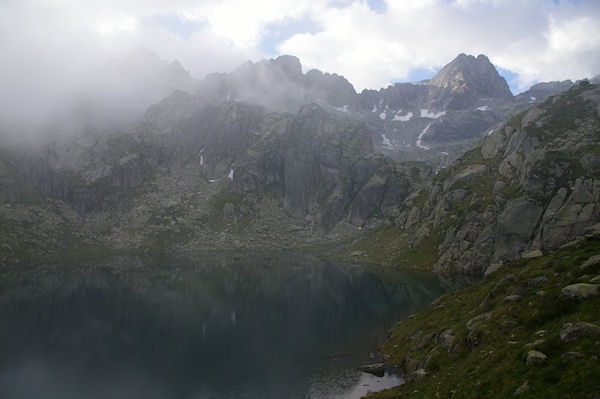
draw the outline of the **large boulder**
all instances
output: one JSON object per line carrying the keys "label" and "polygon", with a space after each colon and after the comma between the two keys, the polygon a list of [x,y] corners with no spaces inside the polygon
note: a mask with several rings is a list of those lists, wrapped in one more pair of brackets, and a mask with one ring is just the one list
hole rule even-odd
{"label": "large boulder", "polygon": [[545,363],[547,360],[547,356],[542,352],[535,350],[529,350],[526,356],[526,364],[529,365],[535,365]]}
{"label": "large boulder", "polygon": [[600,327],[594,324],[589,323],[585,322],[571,322],[563,325],[560,332],[560,337],[561,341],[565,342],[569,342],[574,341],[578,339],[583,336],[593,336],[597,337],[600,336]]}
{"label": "large boulder", "polygon": [[560,293],[559,298],[567,298],[586,299],[592,297],[600,296],[600,285],[596,284],[580,283],[576,283],[578,284],[573,284],[563,287]]}

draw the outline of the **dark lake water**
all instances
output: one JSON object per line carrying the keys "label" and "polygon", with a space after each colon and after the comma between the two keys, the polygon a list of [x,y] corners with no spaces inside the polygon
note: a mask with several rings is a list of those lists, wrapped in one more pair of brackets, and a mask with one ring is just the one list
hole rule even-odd
{"label": "dark lake water", "polygon": [[357,371],[356,367],[367,361],[395,321],[412,313],[442,294],[465,283],[448,277],[389,271],[375,273],[353,266],[327,263],[307,255],[288,253],[261,255],[222,253],[200,255],[193,262],[131,258],[113,258],[95,262],[30,265],[0,271],[0,398],[217,398],[358,398],[368,391],[399,384],[401,378],[390,374],[379,378]]}

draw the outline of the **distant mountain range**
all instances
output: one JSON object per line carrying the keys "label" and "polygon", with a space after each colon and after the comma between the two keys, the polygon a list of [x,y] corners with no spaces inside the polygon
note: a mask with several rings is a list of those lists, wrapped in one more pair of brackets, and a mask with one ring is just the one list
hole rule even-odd
{"label": "distant mountain range", "polygon": [[499,123],[516,110],[542,100],[548,96],[565,90],[572,85],[572,81],[541,83],[515,97],[511,93],[506,82],[498,73],[487,57],[483,55],[476,57],[461,54],[430,80],[413,83],[398,83],[377,91],[368,89],[358,94],[344,77],[315,70],[303,74],[300,62],[296,57],[283,56],[270,60],[264,60],[255,64],[248,62],[229,74],[210,74],[199,84],[196,94],[217,103],[230,100],[237,100],[260,104],[273,111],[296,112],[303,104],[315,103],[332,112],[336,111],[366,123],[370,131],[375,149],[398,159],[433,160],[445,159],[450,152],[460,153],[470,139],[487,133],[491,127]]}
{"label": "distant mountain range", "polygon": [[499,123],[516,110],[542,100],[546,97],[564,90],[572,85],[572,81],[541,83],[515,97],[511,93],[506,82],[498,73],[487,57],[483,55],[476,57],[461,54],[444,67],[430,80],[413,83],[398,83],[379,90],[365,90],[361,93],[356,93],[353,87],[344,77],[315,70],[303,74],[300,62],[295,56],[284,56],[255,63],[248,62],[230,73],[209,74],[198,86],[196,94],[216,103],[231,100],[245,101],[262,105],[271,110],[282,112],[296,112],[303,104],[315,103],[332,112],[340,112],[351,118],[364,121],[369,128],[375,149],[400,160],[425,160],[444,161],[450,153],[458,154],[472,138],[485,134],[495,125]]}
{"label": "distant mountain range", "polygon": [[199,97],[215,105],[228,101],[242,101],[263,106],[270,111],[295,113],[304,105],[315,103],[330,112],[339,112],[350,118],[365,122],[369,129],[375,150],[399,160],[423,160],[445,165],[470,146],[472,139],[487,134],[489,130],[517,110],[541,101],[548,96],[565,90],[574,84],[570,81],[539,83],[517,96],[512,95],[505,80],[499,74],[485,55],[475,57],[461,54],[438,72],[432,79],[413,83],[397,83],[378,90],[365,90],[357,94],[350,82],[341,75],[325,73],[315,69],[303,73],[299,58],[287,55],[254,63],[249,61],[229,73],[215,73],[207,75],[203,80],[195,80],[176,60],[170,63],[160,59],[148,49],[142,48],[122,58],[111,61],[103,69],[99,80],[108,82],[81,94],[73,104],[63,111],[55,126],[74,120],[81,124],[90,123],[99,127],[112,127],[140,119],[148,106],[158,102],[177,90]]}

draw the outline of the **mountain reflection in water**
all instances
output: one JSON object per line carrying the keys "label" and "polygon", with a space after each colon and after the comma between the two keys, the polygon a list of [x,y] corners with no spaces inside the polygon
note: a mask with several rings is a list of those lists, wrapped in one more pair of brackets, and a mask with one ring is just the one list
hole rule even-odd
{"label": "mountain reflection in water", "polygon": [[413,312],[442,294],[466,283],[461,280],[419,273],[385,271],[385,281],[373,272],[354,266],[326,263],[308,255],[289,253],[262,255],[214,253],[201,255],[193,262],[119,257],[81,264],[65,263],[23,266],[17,270],[0,270],[0,398],[281,398],[332,397],[347,398],[363,395],[373,383],[373,389],[400,383],[393,375],[380,380],[357,371],[355,367],[367,360],[393,322]]}

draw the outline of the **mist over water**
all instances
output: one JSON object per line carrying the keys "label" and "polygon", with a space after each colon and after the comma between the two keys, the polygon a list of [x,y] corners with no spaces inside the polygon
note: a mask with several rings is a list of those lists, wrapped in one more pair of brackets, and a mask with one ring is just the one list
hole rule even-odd
{"label": "mist over water", "polygon": [[371,387],[384,387],[402,382],[396,377],[377,378],[357,371],[356,367],[367,360],[394,321],[409,314],[460,283],[435,276],[396,273],[386,282],[376,275],[360,268],[325,263],[305,255],[282,254],[256,257],[214,254],[202,257],[195,262],[118,258],[86,264],[35,265],[19,271],[3,272],[0,314],[0,397],[5,398],[204,398],[359,397]]}

